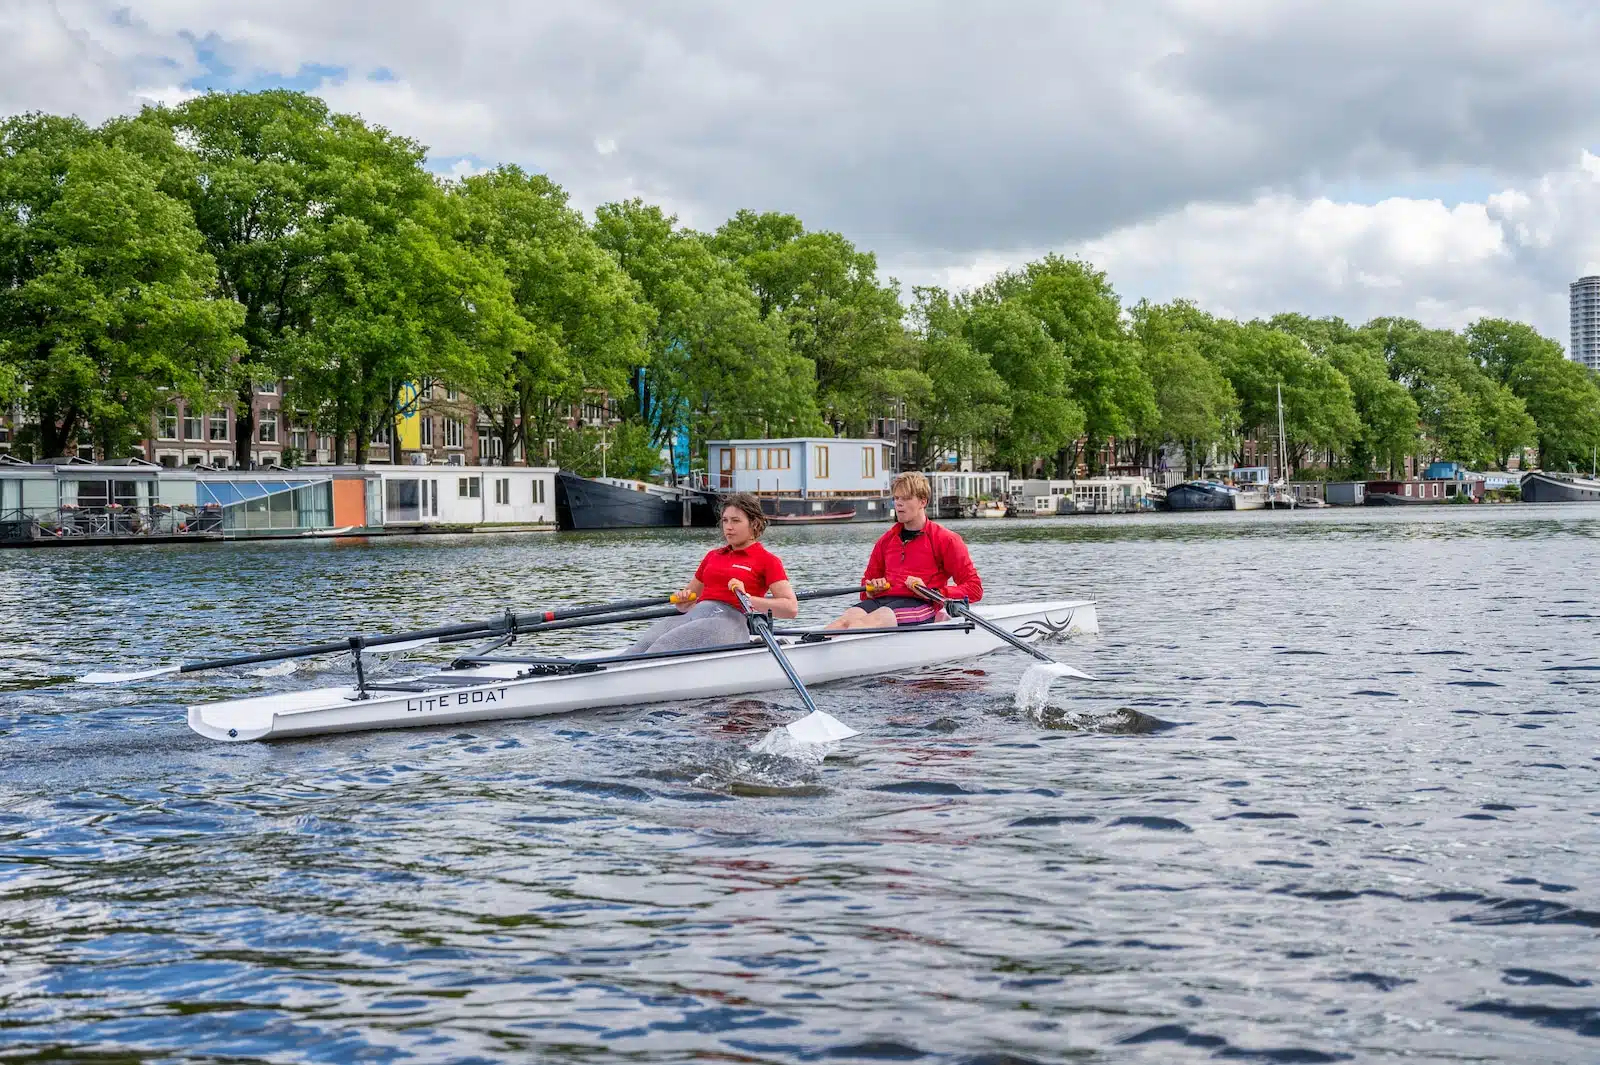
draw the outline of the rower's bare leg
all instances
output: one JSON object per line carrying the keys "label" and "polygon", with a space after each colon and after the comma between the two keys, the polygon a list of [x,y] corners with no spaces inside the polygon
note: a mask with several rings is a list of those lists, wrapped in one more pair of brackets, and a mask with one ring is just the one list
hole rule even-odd
{"label": "rower's bare leg", "polygon": [[868,613],[858,606],[851,606],[842,615],[824,626],[824,630],[845,630],[863,627]]}
{"label": "rower's bare leg", "polygon": [[842,616],[825,626],[828,630],[849,630],[888,628],[897,626],[897,619],[892,609],[884,607],[869,612],[859,607],[851,607]]}

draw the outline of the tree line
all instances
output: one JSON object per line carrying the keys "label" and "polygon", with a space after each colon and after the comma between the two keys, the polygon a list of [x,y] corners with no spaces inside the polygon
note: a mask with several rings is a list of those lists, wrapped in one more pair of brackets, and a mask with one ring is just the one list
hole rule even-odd
{"label": "tree line", "polygon": [[0,402],[24,407],[35,452],[52,457],[87,439],[108,455],[126,454],[174,397],[205,410],[232,403],[241,466],[254,438],[252,391],[261,382],[285,381],[284,410],[294,425],[333,436],[337,461],[365,461],[367,442],[407,404],[412,382],[440,380],[472,397],[504,452],[555,438],[559,461],[581,471],[599,463],[591,436],[564,426],[566,409],[599,389],[621,402],[608,466],[617,473],[647,475],[673,434],[687,432],[694,457],[708,438],[868,432],[878,417],[916,419],[920,467],[956,452],[1019,473],[1038,469],[1063,475],[1110,452],[1122,463],[1152,465],[1165,448],[1180,446],[1190,462],[1213,451],[1240,457],[1246,437],[1275,435],[1279,389],[1290,460],[1359,475],[1416,456],[1495,466],[1533,445],[1547,469],[1583,463],[1600,443],[1600,383],[1527,324],[1486,318],[1457,333],[1391,317],[1358,325],[1288,313],[1252,323],[1216,318],[1183,301],[1124,307],[1101,271],[1053,254],[966,292],[900,286],[879,276],[876,258],[838,233],[808,230],[794,215],[741,211],[712,232],[696,231],[641,199],[602,205],[587,219],[553,180],[509,165],[453,182],[427,172],[424,146],[297,92],[214,93],[91,127],[75,118],[33,113],[0,122]]}

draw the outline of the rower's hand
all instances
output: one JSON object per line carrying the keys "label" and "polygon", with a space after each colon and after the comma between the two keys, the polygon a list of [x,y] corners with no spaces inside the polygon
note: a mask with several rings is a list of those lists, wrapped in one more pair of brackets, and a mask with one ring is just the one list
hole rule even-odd
{"label": "rower's hand", "polygon": [[913,594],[917,593],[919,589],[926,587],[925,582],[921,579],[915,576],[910,576],[906,578],[906,586]]}
{"label": "rower's hand", "polygon": [[687,611],[694,604],[698,597],[688,586],[669,597],[671,603],[677,607],[680,612]]}
{"label": "rower's hand", "polygon": [[741,593],[746,591],[745,585],[741,579],[737,578],[731,578],[728,583],[728,588],[730,592],[737,593]]}
{"label": "rower's hand", "polygon": [[877,596],[882,595],[888,592],[891,586],[891,582],[885,578],[873,578],[865,581],[863,586],[867,595],[872,596]]}

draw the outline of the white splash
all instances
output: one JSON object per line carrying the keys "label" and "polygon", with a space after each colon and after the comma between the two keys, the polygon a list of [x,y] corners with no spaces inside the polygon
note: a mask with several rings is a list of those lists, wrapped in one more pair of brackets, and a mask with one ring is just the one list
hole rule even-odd
{"label": "white splash", "polygon": [[771,730],[765,737],[748,748],[752,753],[789,759],[811,765],[820,765],[828,753],[836,744],[832,742],[817,743],[799,739],[784,725]]}
{"label": "white splash", "polygon": [[1022,677],[1015,696],[1015,705],[1018,710],[1030,714],[1037,714],[1049,705],[1050,690],[1055,680],[1063,676],[1084,677],[1083,673],[1073,667],[1058,663],[1039,663],[1032,666]]}
{"label": "white splash", "polygon": [[299,662],[289,659],[273,665],[266,666],[246,672],[248,676],[264,678],[283,676],[294,673],[299,667]]}

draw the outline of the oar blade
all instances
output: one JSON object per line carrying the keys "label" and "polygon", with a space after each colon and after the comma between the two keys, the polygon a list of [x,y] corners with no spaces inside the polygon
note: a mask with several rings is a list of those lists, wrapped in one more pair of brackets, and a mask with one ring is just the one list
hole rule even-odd
{"label": "oar blade", "polygon": [[77,678],[77,683],[96,684],[127,683],[180,672],[181,666],[170,666],[150,670],[126,672],[92,672]]}
{"label": "oar blade", "polygon": [[858,731],[851,728],[835,718],[821,711],[817,710],[785,726],[785,731],[798,742],[816,744],[834,743],[858,735]]}
{"label": "oar blade", "polygon": [[438,644],[441,640],[437,637],[425,638],[375,646],[367,649],[370,653],[389,654],[413,650],[421,647]]}
{"label": "oar blade", "polygon": [[1074,667],[1057,662],[1053,664],[1058,675],[1062,676],[1091,681],[1096,681],[1100,679]]}

